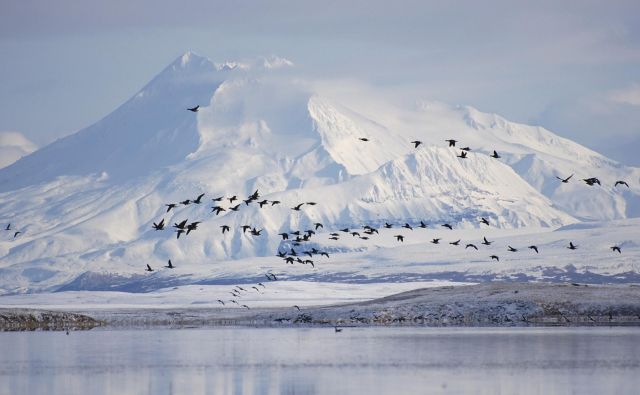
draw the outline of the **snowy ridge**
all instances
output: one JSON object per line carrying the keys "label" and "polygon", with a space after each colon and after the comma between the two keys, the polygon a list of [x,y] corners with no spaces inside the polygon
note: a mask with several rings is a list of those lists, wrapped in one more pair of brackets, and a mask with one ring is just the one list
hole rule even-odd
{"label": "snowy ridge", "polygon": [[[0,223],[10,223],[24,233],[15,239],[5,232],[0,239],[0,293],[56,290],[88,273],[103,273],[105,285],[109,278],[137,278],[148,261],[158,265],[170,258],[193,267],[204,265],[196,276],[178,270],[171,273],[191,280],[209,275],[224,275],[224,264],[252,266],[270,258],[283,243],[278,233],[310,229],[316,221],[325,224],[316,237],[318,244],[342,252],[376,250],[380,242],[326,243],[328,233],[344,227],[427,222],[432,228],[449,221],[457,230],[479,231],[478,217],[488,217],[492,228],[555,228],[587,219],[607,220],[640,216],[640,169],[626,167],[539,127],[520,125],[470,108],[428,103],[409,109],[368,98],[358,102],[339,101],[276,72],[294,66],[289,60],[274,57],[252,62],[217,64],[190,52],[178,58],[127,102],[97,123],[37,151],[0,171]],[[230,213],[227,199],[219,204],[226,210],[217,216],[211,212],[212,197],[237,195],[241,200],[257,189],[263,199],[282,203],[261,208],[254,202]],[[202,222],[196,231],[177,240],[170,226],[185,219]],[[204,192],[203,204],[180,205],[167,213],[165,204],[194,198]],[[579,178],[600,177],[604,186],[588,187]],[[240,228],[245,224],[264,231],[256,238]],[[555,178],[576,172],[571,184],[562,184]],[[164,218],[167,229],[155,232],[150,226]],[[457,158],[461,146],[472,147],[467,159]],[[630,187],[612,187],[616,179],[628,180]],[[143,286],[146,291],[168,283],[164,280]],[[446,147],[446,138],[459,139],[457,148]],[[317,202],[294,212],[291,207],[303,202]],[[413,138],[424,142],[416,150],[410,142]],[[230,225],[231,231],[222,236],[220,226]],[[185,110],[199,103],[197,114]],[[502,159],[488,156],[496,148]]]}

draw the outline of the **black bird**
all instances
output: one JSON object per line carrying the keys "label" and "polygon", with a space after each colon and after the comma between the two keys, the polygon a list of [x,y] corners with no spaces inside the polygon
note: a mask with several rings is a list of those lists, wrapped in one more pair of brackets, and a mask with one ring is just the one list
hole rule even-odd
{"label": "black bird", "polygon": [[252,200],[256,200],[260,197],[259,190],[254,191],[249,197]]}
{"label": "black bird", "polygon": [[492,259],[496,259],[494,260],[499,261],[499,257],[495,255],[491,255],[490,258]]}
{"label": "black bird", "polygon": [[476,246],[473,244],[467,244],[465,248],[466,250],[466,248],[470,248],[470,247],[475,249],[478,250],[477,246]]}
{"label": "black bird", "polygon": [[591,178],[583,179],[587,184],[587,185],[592,186],[595,184],[601,185],[600,180],[594,177]]}
{"label": "black bird", "polygon": [[241,307],[245,307],[246,309],[250,309],[250,307],[245,304],[241,305]]}
{"label": "black bird", "polygon": [[278,251],[276,255],[279,257],[283,258],[287,255],[285,254],[287,253]]}
{"label": "black bird", "polygon": [[305,204],[313,206],[317,204],[316,202],[306,202]]}
{"label": "black bird", "polygon": [[364,142],[368,142],[370,140],[367,138],[362,137],[358,139],[362,141]]}
{"label": "black bird", "polygon": [[321,257],[322,256],[326,256],[325,257],[329,258],[329,254],[326,252],[320,252]]}
{"label": "black bird", "polygon": [[292,210],[299,211],[300,211],[300,208],[306,203],[301,203],[297,205],[292,208]]}
{"label": "black bird", "polygon": [[221,197],[213,198],[212,197],[212,201],[218,202],[223,201],[221,200],[225,197],[223,196],[219,196]]}
{"label": "black bird", "polygon": [[413,141],[410,143],[414,144],[414,148],[417,148],[420,144],[421,146],[422,142],[418,140],[414,140],[416,141]]}
{"label": "black bird", "polygon": [[537,246],[533,245],[532,245],[527,248],[532,249],[536,252],[537,253],[538,253],[538,249]]}
{"label": "black bird", "polygon": [[227,211],[223,208],[218,206],[214,206],[210,208],[212,208],[212,212],[215,212],[216,215],[218,215],[223,211]]}
{"label": "black bird", "polygon": [[287,257],[284,259],[286,263],[291,264],[295,263],[294,262],[294,258],[292,257]]}
{"label": "black bird", "polygon": [[451,147],[455,147],[455,145],[457,141],[458,140],[449,139],[444,141],[448,142],[450,148]]}
{"label": "black bird", "polygon": [[181,229],[177,229],[179,230],[176,230],[177,235],[177,239],[179,239],[181,234],[185,233],[185,230]]}
{"label": "black bird", "polygon": [[238,204],[238,205],[230,207],[229,210],[235,211],[239,211],[238,210],[240,206],[240,204]]}
{"label": "black bird", "polygon": [[253,290],[254,289],[259,293],[260,293],[259,289],[255,286],[252,286]]}
{"label": "black bird", "polygon": [[449,244],[458,246],[461,240],[459,238],[459,240],[452,242],[449,243]]}
{"label": "black bird", "polygon": [[282,238],[282,240],[287,240],[289,238],[287,233],[279,233],[278,236],[279,234]]}
{"label": "black bird", "polygon": [[164,267],[171,269],[175,268],[175,266],[173,266],[173,265],[170,259],[168,261],[168,265]]}
{"label": "black bird", "polygon": [[167,208],[166,212],[168,213],[169,211],[177,206],[177,204],[173,204],[173,203],[171,204],[166,204],[164,205],[168,207]]}
{"label": "black bird", "polygon": [[572,174],[566,178],[563,179],[563,178],[556,176],[557,179],[561,180],[562,183],[568,183],[571,178],[572,178],[574,174]]}
{"label": "black bird", "polygon": [[179,223],[178,224],[174,223],[173,227],[179,229],[184,229],[188,221],[188,219],[186,219]]}
{"label": "black bird", "polygon": [[620,247],[616,246],[613,246],[609,248],[613,251],[618,251],[616,252],[621,253],[621,251]]}
{"label": "black bird", "polygon": [[419,227],[421,228],[425,228],[428,226],[422,221],[420,221],[420,223]]}
{"label": "black bird", "polygon": [[350,230],[347,228],[341,229],[341,231],[345,233],[350,233]]}
{"label": "black bird", "polygon": [[275,281],[277,280],[276,276],[272,273],[269,273],[265,274],[265,277],[270,281]]}
{"label": "black bird", "polygon": [[330,236],[338,237],[340,235],[337,233],[330,233]]}
{"label": "black bird", "polygon": [[629,186],[626,181],[619,180],[618,182],[617,180],[614,186],[618,187],[616,186],[620,185],[626,185],[624,186],[629,187]]}
{"label": "black bird", "polygon": [[186,234],[187,235],[192,231],[196,230],[199,223],[202,223],[198,221],[188,224]]}
{"label": "black bird", "polygon": [[501,156],[494,150],[492,155],[490,156],[497,159],[501,158]]}
{"label": "black bird", "polygon": [[247,206],[254,200],[252,199],[246,199],[248,200],[243,200]]}
{"label": "black bird", "polygon": [[296,253],[295,249],[291,248],[289,255],[293,256],[297,256],[297,251]]}
{"label": "black bird", "polygon": [[145,270],[149,272],[155,271],[149,266],[151,265],[147,264],[147,268]]}
{"label": "black bird", "polygon": [[339,326],[334,326],[334,329],[335,333],[338,333],[342,331],[344,329],[337,327]]}
{"label": "black bird", "polygon": [[232,303],[239,304],[237,301],[233,300],[231,300]]}
{"label": "black bird", "polygon": [[266,287],[263,283],[259,282],[259,283],[256,284],[263,287],[263,288],[267,288]]}
{"label": "black bird", "polygon": [[156,224],[155,221],[152,226],[156,231],[161,230],[165,229],[164,228],[165,222],[163,218],[159,223]]}
{"label": "black bird", "polygon": [[486,218],[482,217],[481,218],[480,222],[485,224],[489,226],[490,224]]}
{"label": "black bird", "polygon": [[518,250],[510,246],[508,246],[508,251],[513,252],[517,252]]}
{"label": "black bird", "polygon": [[246,233],[246,231],[251,229],[253,227],[249,225],[244,225],[241,227],[243,231],[243,233]]}
{"label": "black bird", "polygon": [[230,231],[230,227],[226,225],[223,225],[219,227],[222,228],[222,234],[224,234],[226,232]]}
{"label": "black bird", "polygon": [[187,199],[188,200],[181,201],[180,204],[185,205],[185,206],[191,204],[191,200]]}
{"label": "black bird", "polygon": [[339,240],[339,237],[333,236],[331,237],[329,237],[329,239],[334,240]]}
{"label": "black bird", "polygon": [[406,228],[412,230],[414,229],[407,223],[406,223],[401,227]]}
{"label": "black bird", "polygon": [[398,240],[396,241],[403,242],[404,240],[404,236],[402,235],[395,235],[394,237]]}
{"label": "black bird", "polygon": [[430,242],[434,244],[439,244],[439,241],[442,239],[438,238],[435,238]]}
{"label": "black bird", "polygon": [[471,151],[470,147],[464,147],[460,149],[463,151]]}
{"label": "black bird", "polygon": [[276,200],[275,201],[271,201],[271,205],[273,206],[277,204],[280,204],[281,202]]}
{"label": "black bird", "polygon": [[11,225],[9,222],[5,228],[6,231],[11,230]]}
{"label": "black bird", "polygon": [[290,234],[298,236],[301,234],[300,231],[292,231],[294,232],[290,232]]}
{"label": "black bird", "polygon": [[20,231],[16,231],[14,234],[13,238],[16,238],[19,234],[23,233]]}
{"label": "black bird", "polygon": [[295,305],[293,306],[291,306],[297,309],[299,312],[301,310],[299,306]]}
{"label": "black bird", "polygon": [[392,228],[393,226],[394,225],[385,222],[384,227],[388,229]]}
{"label": "black bird", "polygon": [[483,237],[483,242],[481,244],[489,246],[490,245],[494,242],[492,240],[491,242],[486,239],[486,237]]}
{"label": "black bird", "polygon": [[223,301],[219,299],[217,301],[224,306],[225,305],[224,301]]}
{"label": "black bird", "polygon": [[194,106],[196,107],[189,108],[186,110],[193,112],[198,112],[200,106],[198,105]]}
{"label": "black bird", "polygon": [[323,228],[323,224],[319,223],[315,223],[314,225],[316,230],[318,230],[318,228]]}
{"label": "black bird", "polygon": [[360,236],[359,232],[354,232],[356,231],[352,232],[351,233],[351,234],[353,237]]}
{"label": "black bird", "polygon": [[196,204],[200,204],[201,202],[202,197],[206,194],[203,193],[201,194],[194,200],[192,202]]}
{"label": "black bird", "polygon": [[440,226],[445,227],[449,229],[452,230],[452,226],[451,225],[447,223],[448,224],[443,224]]}
{"label": "black bird", "polygon": [[236,195],[233,196],[229,198],[228,199],[230,203],[232,203],[236,200],[238,200],[238,199]]}
{"label": "black bird", "polygon": [[463,159],[467,158],[467,154],[466,151],[461,151],[460,155],[458,155],[456,156]]}
{"label": "black bird", "polygon": [[265,200],[258,202],[260,208],[261,208],[265,205],[269,203],[268,200],[265,199]]}
{"label": "black bird", "polygon": [[568,247],[567,248],[571,250],[576,250],[577,248],[576,244],[575,246],[572,242],[570,242]]}
{"label": "black bird", "polygon": [[253,228],[250,233],[252,234],[250,235],[256,236],[260,236],[262,231],[265,229],[258,230],[255,228]]}

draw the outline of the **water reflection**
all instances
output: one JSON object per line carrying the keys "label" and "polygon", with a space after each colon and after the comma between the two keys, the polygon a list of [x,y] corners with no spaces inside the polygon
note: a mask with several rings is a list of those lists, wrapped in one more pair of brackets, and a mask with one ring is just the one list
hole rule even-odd
{"label": "water reflection", "polygon": [[335,394],[430,394],[451,393],[502,394],[520,393],[567,394],[637,393],[640,383],[640,330],[631,328],[569,329],[481,329],[347,328],[337,335],[332,329],[274,329],[222,328],[209,330],[100,331],[65,333],[0,333],[0,394]]}

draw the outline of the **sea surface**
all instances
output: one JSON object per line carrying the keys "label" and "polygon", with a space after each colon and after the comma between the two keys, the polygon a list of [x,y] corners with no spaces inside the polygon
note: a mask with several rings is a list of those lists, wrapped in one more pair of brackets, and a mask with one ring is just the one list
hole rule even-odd
{"label": "sea surface", "polygon": [[347,327],[337,334],[333,328],[287,329],[233,328],[163,330],[97,330],[78,332],[38,332],[0,333],[0,394],[118,394],[406,394],[640,394],[640,329],[634,328],[354,328]]}

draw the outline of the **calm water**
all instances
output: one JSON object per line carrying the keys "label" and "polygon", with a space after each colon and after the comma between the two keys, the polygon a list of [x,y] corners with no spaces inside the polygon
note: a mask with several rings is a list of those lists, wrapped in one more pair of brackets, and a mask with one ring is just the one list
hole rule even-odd
{"label": "calm water", "polygon": [[556,328],[530,329],[479,329],[347,328],[341,333],[334,333],[333,329],[223,329],[72,332],[68,337],[63,333],[0,333],[0,394],[263,394],[419,394],[462,393],[485,394],[636,394],[640,393],[640,330],[631,328],[576,329]]}

